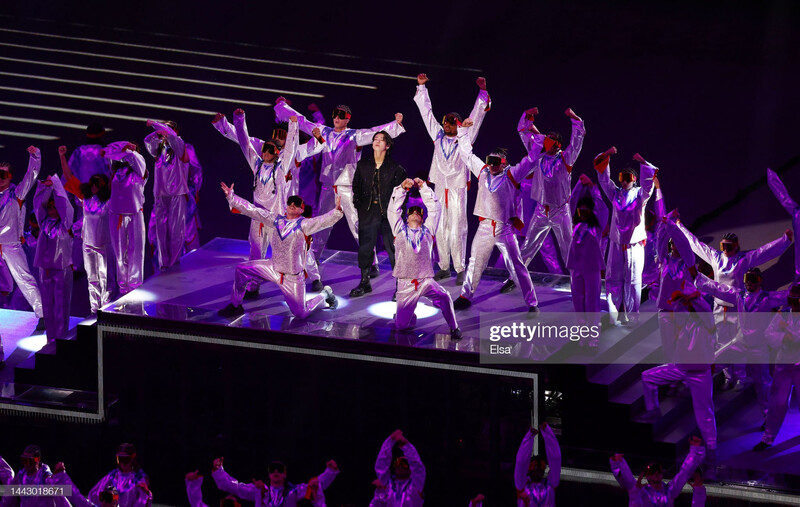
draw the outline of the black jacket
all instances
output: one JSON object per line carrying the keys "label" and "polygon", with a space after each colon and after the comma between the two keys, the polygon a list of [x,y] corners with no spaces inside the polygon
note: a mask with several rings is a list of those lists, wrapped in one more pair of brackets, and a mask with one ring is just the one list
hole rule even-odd
{"label": "black jacket", "polygon": [[378,200],[382,215],[386,215],[390,199],[394,188],[406,179],[406,171],[388,155],[379,169],[379,182],[380,196],[372,196],[373,179],[376,168],[374,158],[370,156],[363,158],[358,162],[354,176],[352,189],[354,206],[359,214],[367,212],[374,205],[373,201]]}

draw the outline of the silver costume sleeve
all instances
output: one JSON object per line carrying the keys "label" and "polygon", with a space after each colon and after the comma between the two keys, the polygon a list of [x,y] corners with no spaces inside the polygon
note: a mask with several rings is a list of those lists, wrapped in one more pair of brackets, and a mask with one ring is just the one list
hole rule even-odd
{"label": "silver costume sleeve", "polygon": [[420,190],[420,194],[427,211],[427,217],[424,226],[435,236],[440,222],[441,210],[441,206],[434,191],[428,187],[427,183],[424,183]]}
{"label": "silver costume sleeve", "polygon": [[36,181],[41,168],[41,151],[36,147],[35,153],[29,155],[29,164],[25,175],[19,185],[17,185],[14,194],[19,199],[24,200]]}
{"label": "silver costume sleeve", "polygon": [[10,484],[15,475],[12,467],[0,456],[0,484],[5,485]]}
{"label": "silver costume sleeve", "polygon": [[610,160],[603,171],[598,171],[598,184],[608,200],[612,202],[615,200],[618,188],[615,183],[611,180],[610,173],[611,171]]}
{"label": "silver costume sleeve", "polygon": [[654,187],[654,183],[653,179],[658,168],[647,162],[640,165],[639,179],[640,185],[640,191],[638,195],[639,199],[642,203],[644,207],[652,195]]}
{"label": "silver costume sleeve", "polygon": [[165,131],[167,135],[167,141],[171,148],[178,158],[185,162],[187,161],[185,151],[185,144],[182,138],[170,127],[160,122],[154,121],[152,126],[156,129]]}
{"label": "silver costume sleeve", "polygon": [[413,100],[416,103],[422,117],[423,122],[432,140],[435,141],[439,138],[443,131],[441,124],[436,119],[433,114],[429,94],[425,85],[417,85],[415,96]]}
{"label": "silver costume sleeve", "polygon": [[414,489],[419,492],[423,492],[426,478],[426,469],[415,447],[411,443],[407,443],[402,446],[403,455],[407,458],[411,474],[411,481]]}
{"label": "silver costume sleeve", "polygon": [[750,268],[758,266],[774,258],[778,257],[791,245],[791,241],[786,234],[771,242],[766,244],[755,250],[750,251],[746,253],[746,261],[749,269]]}
{"label": "silver costume sleeve", "polygon": [[597,185],[593,185],[590,189],[590,193],[595,205],[594,212],[600,225],[601,229],[603,229],[608,225],[609,213],[609,209],[607,205],[600,194],[600,190]]}
{"label": "silver costume sleeve", "polygon": [[396,121],[394,120],[388,123],[367,129],[357,129],[355,133],[355,141],[358,146],[365,146],[371,144],[375,133],[382,131],[386,131],[394,140],[401,134],[405,132],[404,127]]}
{"label": "silver costume sleeve", "polygon": [[551,427],[547,424],[540,432],[544,441],[549,470],[547,478],[548,484],[555,489],[560,483],[561,461],[561,455],[560,446],[556,437]]}
{"label": "silver costume sleeve", "polygon": [[322,215],[315,217],[304,219],[301,224],[301,228],[306,235],[310,235],[322,230],[331,227],[344,216],[343,211],[335,208],[334,209]]}
{"label": "silver costume sleeve", "polygon": [[533,121],[527,117],[528,115],[527,111],[523,111],[517,126],[517,130],[521,140],[527,152],[530,152],[534,147],[534,133],[527,129],[533,124]]}
{"label": "silver costume sleeve", "polygon": [[158,157],[158,147],[160,143],[160,140],[158,136],[154,131],[145,137],[144,140],[145,147],[150,155],[154,157]]}
{"label": "silver costume sleeve", "polygon": [[257,220],[264,224],[265,227],[274,228],[275,215],[266,209],[256,206],[247,200],[238,196],[231,192],[230,196],[227,198],[231,211],[235,213],[237,212],[252,219]]}
{"label": "silver costume sleeve", "polygon": [[325,127],[324,123],[317,123],[310,121],[303,115],[292,108],[285,102],[281,101],[273,106],[275,114],[276,120],[282,122],[284,121],[288,122],[291,116],[297,116],[300,131],[312,136],[312,131],[316,128],[322,129]]}
{"label": "silver costume sleeve", "polygon": [[681,492],[684,486],[694,471],[704,460],[706,453],[705,447],[701,445],[697,446],[691,445],[689,452],[677,474],[674,477],[668,488],[668,494],[670,501],[674,501]]}
{"label": "silver costume sleeve", "polygon": [[253,173],[256,174],[258,163],[260,159],[259,155],[251,144],[247,127],[245,114],[243,113],[240,115],[234,115],[234,125],[236,129],[237,139],[241,149]]}
{"label": "silver costume sleeve", "polygon": [[636,481],[625,459],[623,458],[618,462],[611,459],[609,460],[612,473],[619,484],[622,488],[629,492],[635,488],[636,488]]}
{"label": "silver costume sleeve", "polygon": [[480,173],[485,165],[483,161],[473,154],[473,149],[472,144],[469,140],[468,132],[468,128],[458,127],[458,149],[462,159],[473,174],[478,178],[480,177]]}
{"label": "silver costume sleeve", "polygon": [[326,467],[324,471],[318,476],[319,486],[322,491],[326,490],[333,482],[338,475],[340,470],[333,470],[327,467]]}
{"label": "silver costume sleeve", "polygon": [[390,436],[383,443],[380,449],[376,460],[374,469],[378,480],[385,485],[389,485],[391,476],[392,447],[393,449],[395,442]]}
{"label": "silver costume sleeve", "polygon": [[570,144],[563,152],[563,158],[566,164],[573,167],[582,149],[583,142],[585,137],[585,126],[582,120],[571,119],[572,126]]}
{"label": "silver costume sleeve", "polygon": [[190,507],[209,507],[203,502],[202,493],[202,488],[203,478],[201,477],[195,480],[185,480],[185,484]]}
{"label": "silver costume sleeve", "polygon": [[405,224],[402,217],[403,207],[407,192],[400,184],[394,188],[387,211],[387,218],[389,223],[392,227],[393,234],[395,237],[399,235]]}
{"label": "silver costume sleeve", "polygon": [[515,486],[518,491],[524,490],[527,485],[527,476],[533,451],[536,434],[529,430],[526,433],[520,445],[515,459],[514,478]]}
{"label": "silver costume sleeve", "polygon": [[476,141],[478,135],[481,127],[489,108],[490,100],[488,92],[484,90],[480,90],[469,117],[473,120],[473,125],[469,129],[469,136],[472,143]]}
{"label": "silver costume sleeve", "polygon": [[[227,118],[223,116],[218,122],[212,122],[212,126],[226,138],[238,144],[238,139],[236,127],[228,122]],[[260,153],[264,143],[264,141],[256,137],[251,137],[250,141],[256,151]]]}
{"label": "silver costume sleeve", "polygon": [[704,261],[716,269],[720,264],[719,259],[722,254],[702,242],[681,223],[677,224],[680,231],[689,242],[694,253]]}
{"label": "silver costume sleeve", "polygon": [[237,496],[242,499],[254,502],[260,499],[260,491],[254,485],[241,483],[229,475],[223,468],[219,468],[211,474],[218,488],[223,491]]}
{"label": "silver costume sleeve", "polygon": [[696,288],[702,292],[714,296],[714,297],[736,306],[739,300],[739,291],[733,287],[726,284],[722,284],[711,279],[699,272],[694,282]]}

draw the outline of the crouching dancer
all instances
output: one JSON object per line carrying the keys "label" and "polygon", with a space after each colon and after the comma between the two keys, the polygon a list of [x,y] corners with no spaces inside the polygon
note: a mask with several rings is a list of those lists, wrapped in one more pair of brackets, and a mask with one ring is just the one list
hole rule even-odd
{"label": "crouching dancer", "polygon": [[[435,194],[422,179],[405,180],[394,189],[387,213],[389,221],[393,229],[396,262],[392,273],[397,279],[397,310],[395,321],[397,329],[407,329],[413,327],[416,321],[415,309],[420,297],[424,296],[430,299],[433,304],[442,311],[442,315],[450,328],[451,339],[457,340],[462,337],[456,321],[452,301],[448,292],[434,280],[431,257],[434,239],[438,227],[441,214],[441,207]],[[407,194],[414,185],[418,186],[427,212],[427,218],[423,221],[423,209],[418,206],[410,206],[407,211],[407,219],[403,219],[403,209]]]}
{"label": "crouching dancer", "polygon": [[305,302],[305,269],[310,235],[318,231],[332,227],[343,215],[339,200],[336,201],[336,208],[325,214],[314,218],[302,218],[304,204],[300,196],[290,196],[287,201],[286,215],[279,215],[261,208],[234,194],[232,183],[230,187],[221,182],[221,187],[227,198],[231,210],[263,223],[273,230],[273,255],[271,259],[248,261],[237,266],[230,304],[218,312],[223,317],[233,317],[243,314],[244,310],[241,305],[248,282],[255,280],[259,282],[270,281],[278,284],[292,313],[299,318],[306,318],[325,303],[331,308],[335,308],[338,304],[330,286],[325,286],[320,294]]}

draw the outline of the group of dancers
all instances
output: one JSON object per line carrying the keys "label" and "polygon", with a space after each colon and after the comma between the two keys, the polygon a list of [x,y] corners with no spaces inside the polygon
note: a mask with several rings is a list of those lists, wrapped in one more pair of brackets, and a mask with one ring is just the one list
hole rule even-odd
{"label": "group of dancers", "polygon": [[[133,444],[119,444],[115,458],[118,465],[105,476],[84,496],[67,473],[65,463],[59,462],[52,471],[42,460],[42,450],[36,445],[27,446],[20,457],[22,468],[16,471],[0,456],[0,485],[35,486],[71,486],[64,496],[48,497],[4,497],[1,507],[151,507],[153,500],[149,476],[142,470]],[[271,461],[266,468],[266,479],[254,479],[250,482],[240,482],[225,470],[223,456],[213,460],[209,474],[219,490],[227,495],[220,500],[220,507],[241,507],[241,501],[255,502],[256,507],[326,507],[326,492],[341,471],[335,460],[328,460],[322,473],[302,483],[293,483],[288,480],[287,467],[282,461]],[[374,466],[376,479],[371,483],[375,491],[369,507],[422,507],[425,497],[426,469],[418,451],[401,430],[396,430],[381,444]],[[519,507],[554,506],[561,475],[561,451],[557,437],[546,421],[538,429],[531,427],[524,435],[515,458],[513,476],[516,493],[516,503]],[[631,505],[651,506],[672,505],[688,480],[693,487],[692,506],[701,506],[705,504],[706,493],[701,472],[696,470],[702,463],[706,452],[699,437],[691,437],[690,451],[672,482],[664,483],[661,465],[655,462],[648,464],[636,480],[622,454],[615,454],[610,459],[611,471],[622,487],[627,491]],[[186,492],[191,507],[207,507],[202,494],[203,476],[198,469],[185,475]],[[482,507],[485,496],[479,493],[472,498],[452,499],[467,503],[471,507]],[[537,435],[541,435],[545,453],[533,455]],[[257,477],[261,471],[251,474]]]}

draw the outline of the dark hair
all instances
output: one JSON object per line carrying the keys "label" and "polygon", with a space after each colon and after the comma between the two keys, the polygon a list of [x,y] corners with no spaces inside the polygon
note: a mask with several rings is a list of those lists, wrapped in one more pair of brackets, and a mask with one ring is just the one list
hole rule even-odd
{"label": "dark hair", "polygon": [[80,191],[84,199],[92,198],[92,193],[91,189],[94,184],[98,186],[97,198],[102,202],[107,202],[110,198],[111,191],[108,178],[105,174],[100,173],[92,175],[87,183],[81,183]]}
{"label": "dark hair", "polygon": [[8,162],[0,162],[0,170],[5,170],[9,172],[9,174],[13,176],[12,165]]}
{"label": "dark hair", "polygon": [[425,215],[423,208],[419,206],[413,205],[415,206],[410,206],[407,208],[406,215],[406,219],[412,214],[416,212],[424,219]]}
{"label": "dark hair", "polygon": [[28,445],[23,451],[22,455],[28,457],[37,458],[41,458],[41,448],[36,445]]}
{"label": "dark hair", "polygon": [[138,462],[138,456],[136,456],[136,451],[134,445],[130,443],[123,443],[118,446],[115,455],[125,455],[132,456],[131,463],[133,470],[139,470],[140,466]]}
{"label": "dark hair", "polygon": [[313,209],[311,205],[304,205],[302,215],[305,218],[310,218],[312,217]]}
{"label": "dark hair", "polygon": [[374,134],[372,140],[374,141],[376,136],[380,134],[383,134],[385,142],[386,142],[387,146],[387,151],[390,151],[392,148],[394,143],[393,138],[389,134],[387,131],[383,130]]}
{"label": "dark hair", "polygon": [[274,146],[277,151],[281,151],[283,149],[282,145],[279,140],[275,139],[269,139],[263,143],[261,151],[262,155],[266,150],[266,146],[270,145]]}
{"label": "dark hair", "polygon": [[459,113],[455,112],[446,113],[448,114],[444,116],[452,116],[456,118],[458,122],[462,122],[463,120],[463,119]]}
{"label": "dark hair", "polygon": [[179,133],[179,127],[177,122],[170,120],[164,122],[165,125],[169,127],[177,134]]}
{"label": "dark hair", "polygon": [[303,207],[304,203],[303,199],[300,196],[296,195],[292,195],[287,198],[287,205],[292,204],[298,207]]}
{"label": "dark hair", "polygon": [[347,105],[341,104],[336,107],[336,109],[342,110],[346,112],[348,114],[352,115],[352,111],[351,110]]}
{"label": "dark hair", "polygon": [[738,236],[734,233],[730,232],[725,234],[724,234],[722,238],[723,241],[730,241],[736,243],[738,243]]}
{"label": "dark hair", "polygon": [[573,224],[576,225],[581,222],[578,219],[578,209],[583,207],[587,208],[591,210],[591,214],[589,218],[585,223],[590,227],[594,228],[600,226],[599,222],[594,212],[595,204],[593,199],[589,196],[585,196],[580,199],[577,204],[575,213],[573,216]]}

